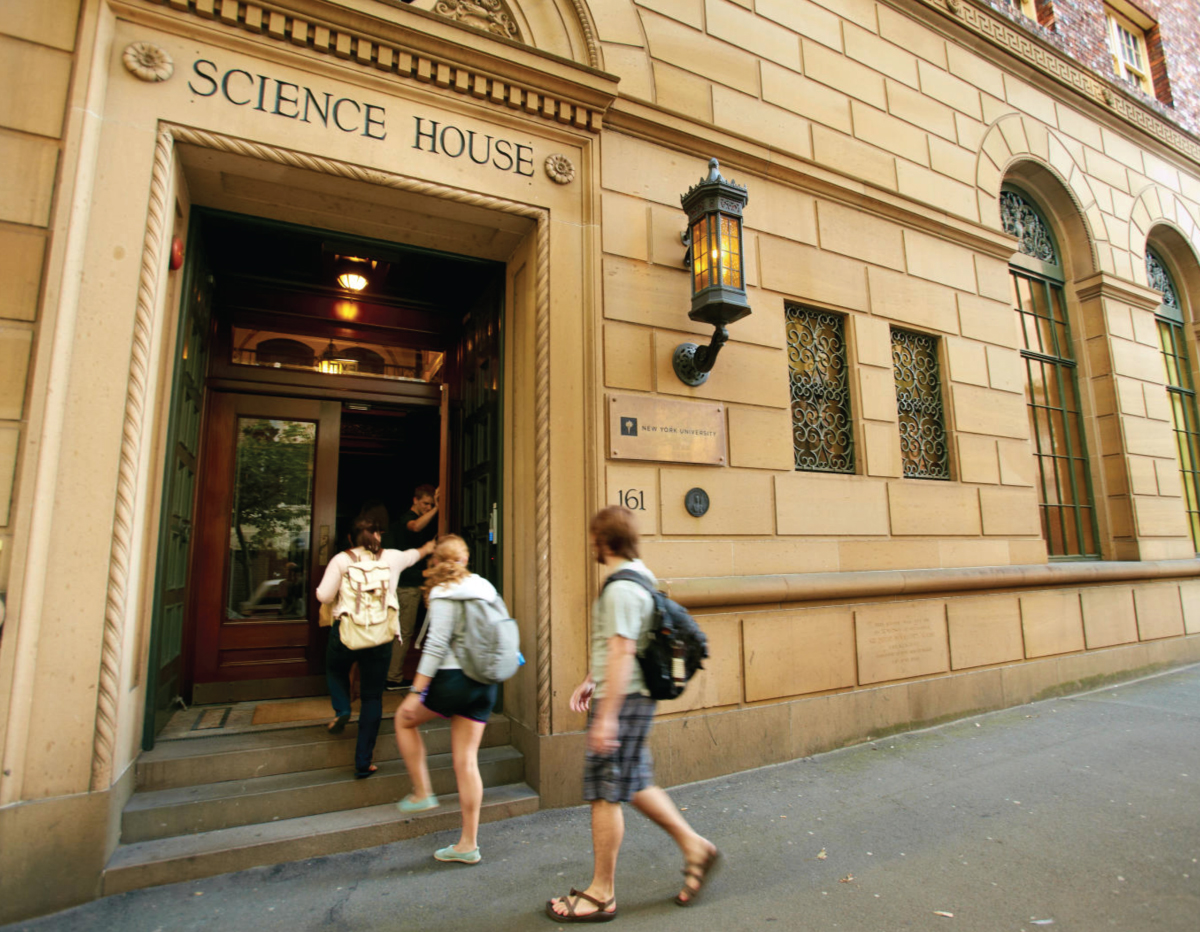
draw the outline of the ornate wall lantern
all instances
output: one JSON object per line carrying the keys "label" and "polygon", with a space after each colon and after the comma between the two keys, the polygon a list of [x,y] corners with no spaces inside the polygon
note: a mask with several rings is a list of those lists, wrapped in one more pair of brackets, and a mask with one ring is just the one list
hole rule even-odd
{"label": "ornate wall lantern", "polygon": [[691,269],[692,299],[689,319],[714,326],[714,333],[707,347],[685,342],[679,345],[672,356],[675,373],[686,385],[697,386],[706,381],[721,348],[728,339],[727,325],[752,313],[746,297],[743,261],[742,213],[748,197],[746,188],[724,179],[720,174],[718,160],[714,158],[709,161],[709,175],[680,198],[688,217],[688,229],[684,234],[684,242],[689,246],[688,263]]}

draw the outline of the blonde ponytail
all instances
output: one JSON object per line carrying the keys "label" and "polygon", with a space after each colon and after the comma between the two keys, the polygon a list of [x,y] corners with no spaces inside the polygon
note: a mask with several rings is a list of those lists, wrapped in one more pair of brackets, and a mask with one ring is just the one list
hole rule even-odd
{"label": "blonde ponytail", "polygon": [[472,574],[464,562],[469,558],[469,550],[465,541],[459,536],[451,534],[443,537],[439,540],[430,558],[429,565],[423,572],[425,580],[422,590],[427,605],[430,592],[438,586],[455,584]]}

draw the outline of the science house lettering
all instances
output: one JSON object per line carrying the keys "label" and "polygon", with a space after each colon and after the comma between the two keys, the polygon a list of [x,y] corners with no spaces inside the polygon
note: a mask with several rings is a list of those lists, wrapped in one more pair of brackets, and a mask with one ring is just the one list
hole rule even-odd
{"label": "science house lettering", "polygon": [[262,113],[265,117],[285,119],[382,142],[388,141],[410,151],[415,150],[442,158],[467,161],[486,169],[528,177],[534,177],[534,151],[532,143],[503,137],[476,127],[464,126],[416,114],[392,115],[390,125],[388,110],[385,104],[353,96],[346,96],[261,73],[259,68],[225,67],[210,59],[195,59],[187,86],[195,96]]}

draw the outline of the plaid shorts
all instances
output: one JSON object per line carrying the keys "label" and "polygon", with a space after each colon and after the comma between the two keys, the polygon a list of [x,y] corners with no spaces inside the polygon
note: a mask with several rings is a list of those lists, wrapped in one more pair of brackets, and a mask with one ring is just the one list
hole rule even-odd
{"label": "plaid shorts", "polygon": [[[656,701],[646,696],[635,693],[626,696],[619,714],[618,735],[619,746],[614,753],[605,755],[586,752],[583,787],[583,798],[587,801],[602,799],[614,803],[628,801],[639,791],[653,785],[652,759],[648,744],[648,733],[655,713]],[[589,730],[595,715],[596,702],[593,702],[588,721]]]}

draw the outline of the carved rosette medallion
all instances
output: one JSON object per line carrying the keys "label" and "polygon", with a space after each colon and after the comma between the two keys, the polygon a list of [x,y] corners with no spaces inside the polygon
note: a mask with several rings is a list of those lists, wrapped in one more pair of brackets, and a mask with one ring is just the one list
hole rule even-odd
{"label": "carved rosette medallion", "polygon": [[961,5],[960,0],[946,0],[946,6],[949,12],[956,15],[960,13],[961,9]]}
{"label": "carved rosette medallion", "polygon": [[576,173],[574,165],[568,157],[562,154],[551,154],[545,161],[544,166],[546,174],[557,184],[565,185],[571,183],[575,178]]}
{"label": "carved rosette medallion", "polygon": [[123,53],[123,64],[129,72],[142,81],[151,82],[162,82],[167,80],[174,74],[174,61],[164,49],[148,42],[138,41],[127,46]]}
{"label": "carved rosette medallion", "polygon": [[486,31],[499,36],[517,41],[524,41],[517,26],[503,0],[438,0],[434,7],[434,12],[451,20]]}

